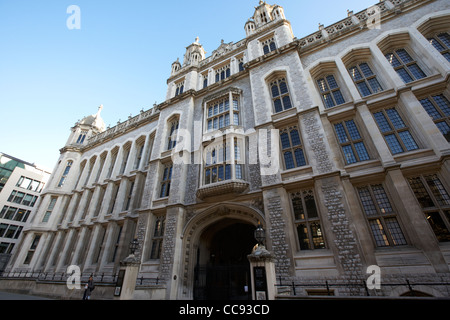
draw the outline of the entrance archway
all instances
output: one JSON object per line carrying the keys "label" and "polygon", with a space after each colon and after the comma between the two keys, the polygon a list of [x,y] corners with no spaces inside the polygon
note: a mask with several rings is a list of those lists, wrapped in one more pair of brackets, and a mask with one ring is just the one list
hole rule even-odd
{"label": "entrance archway", "polygon": [[250,276],[250,269],[247,255],[250,254],[255,242],[253,235],[255,228],[253,225],[244,221],[230,218],[224,218],[206,228],[202,233],[199,239],[197,250],[197,259],[194,271],[194,299],[203,300],[234,300],[251,299]]}

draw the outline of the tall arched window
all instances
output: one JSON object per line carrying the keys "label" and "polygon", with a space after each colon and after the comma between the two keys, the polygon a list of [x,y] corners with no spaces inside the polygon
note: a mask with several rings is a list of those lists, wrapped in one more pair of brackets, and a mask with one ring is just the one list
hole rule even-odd
{"label": "tall arched window", "polygon": [[269,83],[273,104],[276,113],[292,108],[292,105],[286,77],[279,77]]}
{"label": "tall arched window", "polygon": [[433,46],[433,47],[438,51],[450,62],[450,34],[447,32],[442,32],[428,38],[427,39]]}
{"label": "tall arched window", "polygon": [[72,166],[74,161],[70,160],[68,161],[67,162],[66,167],[60,180],[58,184],[58,187],[62,187],[64,184]]}
{"label": "tall arched window", "polygon": [[331,74],[320,78],[316,81],[323,101],[326,108],[329,108],[345,103],[345,101],[340,89],[339,85],[334,76]]}
{"label": "tall arched window", "polygon": [[446,60],[450,62],[450,21],[450,17],[447,13],[443,15],[438,15],[427,19],[417,28],[418,30],[440,54],[442,54]]}
{"label": "tall arched window", "polygon": [[175,148],[177,141],[177,136],[179,125],[179,118],[177,117],[175,117],[170,120],[169,119],[168,126],[169,130],[168,134],[167,143],[167,150],[171,150],[174,148]]}
{"label": "tall arched window", "polygon": [[168,163],[164,166],[161,180],[160,197],[160,198],[167,197],[169,196],[170,192],[171,179],[172,177],[173,164],[171,163],[172,162]]}
{"label": "tall arched window", "polygon": [[350,74],[360,93],[364,97],[382,91],[383,89],[380,84],[375,73],[372,70],[370,66],[367,62],[363,62],[358,64],[353,65],[348,69]]}
{"label": "tall arched window", "polygon": [[281,142],[282,156],[286,170],[306,165],[306,160],[304,155],[302,143],[299,132],[296,125],[295,126],[287,127],[280,130],[280,138]]}
{"label": "tall arched window", "polygon": [[393,50],[386,53],[385,56],[388,61],[392,66],[397,73],[405,83],[408,83],[426,77],[426,75],[423,71],[418,65],[416,60],[412,58],[410,54],[403,48],[398,48],[400,49]]}

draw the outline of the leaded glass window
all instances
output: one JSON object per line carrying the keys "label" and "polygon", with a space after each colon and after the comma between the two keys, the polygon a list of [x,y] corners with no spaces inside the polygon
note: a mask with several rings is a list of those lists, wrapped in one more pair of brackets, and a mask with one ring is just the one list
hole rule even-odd
{"label": "leaded glass window", "polygon": [[402,48],[385,54],[385,56],[388,61],[401,78],[406,83],[426,77],[426,74],[422,70],[417,63],[406,50]]}
{"label": "leaded glass window", "polygon": [[393,155],[413,150],[420,149],[414,138],[410,132],[408,127],[398,112],[395,108],[390,108],[388,109],[383,109],[373,114],[376,122],[388,145]]}
{"label": "leaded glass window", "polygon": [[276,113],[292,108],[291,100],[287,83],[286,78],[283,77],[271,82],[270,87],[271,94],[274,107]]}
{"label": "leaded glass window", "polygon": [[450,142],[450,104],[448,100],[443,94],[428,97],[420,100],[420,102],[425,110],[433,120],[436,125],[448,142]]}
{"label": "leaded glass window", "polygon": [[364,62],[353,66],[349,68],[349,72],[360,93],[364,97],[382,91],[383,89],[377,79],[376,74],[374,74],[371,68],[368,63]]}
{"label": "leaded glass window", "polygon": [[300,248],[300,250],[305,250],[322,249],[326,247],[323,231],[315,199],[313,189],[303,190],[290,194],[294,217]]}
{"label": "leaded glass window", "polygon": [[280,130],[281,150],[285,168],[286,170],[306,165],[306,161],[301,140],[299,131],[296,125],[295,126],[287,127]]}
{"label": "leaded glass window", "polygon": [[438,241],[443,242],[450,241],[450,197],[447,190],[441,181],[437,174],[432,174],[428,175],[424,175],[408,178],[408,181],[412,189],[417,200],[420,205],[428,223],[435,234]]}
{"label": "leaded glass window", "polygon": [[358,129],[354,120],[347,120],[342,122],[334,124],[335,131],[345,160],[346,164],[350,164],[363,161],[369,160],[370,158],[362,137]]}
{"label": "leaded glass window", "polygon": [[369,185],[357,188],[358,193],[361,204],[369,225],[374,240],[377,247],[395,246],[402,245],[406,245],[407,243],[397,218],[396,213],[392,205],[384,188],[380,183],[375,185]]}
{"label": "leaded glass window", "polygon": [[345,103],[345,101],[338,84],[334,76],[329,74],[328,76],[321,78],[317,80],[317,84],[323,101],[326,108],[329,108]]}

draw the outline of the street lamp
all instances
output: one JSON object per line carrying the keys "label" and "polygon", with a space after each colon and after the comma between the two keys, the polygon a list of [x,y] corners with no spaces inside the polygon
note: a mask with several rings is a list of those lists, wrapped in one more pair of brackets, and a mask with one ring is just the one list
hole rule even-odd
{"label": "street lamp", "polygon": [[130,244],[129,247],[131,255],[134,255],[135,251],[139,248],[139,243],[137,239],[138,238],[134,238]]}
{"label": "street lamp", "polygon": [[254,236],[258,243],[258,245],[263,245],[265,240],[265,231],[262,227],[261,223],[259,222],[258,221],[258,226],[256,230],[254,232]]}

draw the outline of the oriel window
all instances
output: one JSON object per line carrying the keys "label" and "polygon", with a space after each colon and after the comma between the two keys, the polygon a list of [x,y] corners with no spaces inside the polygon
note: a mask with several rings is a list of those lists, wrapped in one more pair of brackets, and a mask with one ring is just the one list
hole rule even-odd
{"label": "oriel window", "polygon": [[212,146],[205,149],[206,156],[204,168],[204,184],[206,185],[232,179],[244,179],[244,174],[243,155],[241,155],[242,143],[239,139],[236,138],[230,139],[223,143]]}
{"label": "oriel window", "polygon": [[228,95],[207,104],[207,112],[206,116],[207,120],[206,124],[207,126],[207,131],[218,130],[227,127],[231,125],[240,125],[240,110],[239,95]]}

